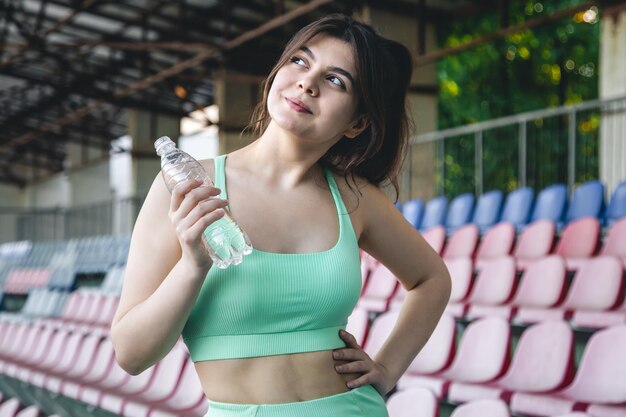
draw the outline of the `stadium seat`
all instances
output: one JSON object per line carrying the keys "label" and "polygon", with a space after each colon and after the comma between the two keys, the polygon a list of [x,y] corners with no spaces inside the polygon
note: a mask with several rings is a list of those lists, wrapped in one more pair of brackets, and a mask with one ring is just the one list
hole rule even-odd
{"label": "stadium seat", "polygon": [[626,297],[617,309],[601,310],[579,310],[575,311],[571,321],[573,325],[580,328],[597,329],[608,327],[616,325],[626,324]]}
{"label": "stadium seat", "polygon": [[453,382],[450,386],[447,399],[453,402],[460,403],[482,399],[503,399],[508,402],[513,392],[526,392],[545,393],[561,388],[571,380],[574,364],[574,335],[569,325],[563,321],[555,321],[534,325],[524,330],[516,347],[512,361],[506,373],[500,378],[490,384],[472,384],[460,382]]}
{"label": "stadium seat", "polygon": [[585,217],[571,222],[566,225],[556,246],[554,253],[561,256],[565,259],[568,270],[576,270],[588,259],[595,253],[598,245],[600,230],[600,224],[598,219],[594,217]]}
{"label": "stadium seat", "polygon": [[612,255],[621,259],[625,269],[626,269],[626,218],[625,218],[613,223],[609,230],[604,243],[600,251],[600,255]]}
{"label": "stadium seat", "polygon": [[[597,331],[591,336],[586,345],[573,382],[566,387],[549,395],[526,393],[514,393],[511,399],[511,408],[513,412],[525,415],[544,416],[551,416],[571,412],[585,408],[579,408],[590,404],[600,406],[618,406],[623,408],[626,401],[626,370],[626,361],[622,360],[626,348],[626,324]],[[592,407],[589,407],[589,412],[593,414]]]}
{"label": "stadium seat", "polygon": [[443,260],[446,266],[450,275],[452,288],[448,303],[456,304],[465,301],[471,290],[473,283],[473,277],[472,262],[470,258],[466,257],[461,257],[457,258]]}
{"label": "stadium seat", "polygon": [[445,259],[450,259],[458,257],[468,257],[472,258],[478,242],[479,234],[477,226],[473,224],[468,224],[458,229],[450,236],[443,251],[442,257]]}
{"label": "stadium seat", "polygon": [[510,222],[516,227],[516,231],[519,232],[525,227],[529,220],[534,197],[534,190],[529,187],[524,187],[515,190],[508,194],[505,201],[500,221]]}
{"label": "stadium seat", "polygon": [[457,406],[450,415],[450,417],[510,417],[510,413],[506,403],[497,399],[488,399],[486,400],[479,400]]}
{"label": "stadium seat", "polygon": [[364,346],[369,329],[369,315],[367,311],[361,308],[356,307],[352,312],[347,321],[346,330],[353,335],[360,346]]}
{"label": "stadium seat", "polygon": [[607,209],[605,213],[605,225],[609,227],[622,218],[626,217],[626,180],[619,183],[619,184],[614,191],[609,201]]}
{"label": "stadium seat", "polygon": [[471,316],[475,318],[489,316],[496,316],[515,321],[514,317],[520,307],[550,308],[562,301],[566,287],[566,274],[565,263],[561,257],[554,255],[550,255],[531,264],[523,273],[516,291],[511,301],[502,305],[472,305],[471,310]]}
{"label": "stadium seat", "polygon": [[438,417],[439,413],[439,405],[436,397],[431,391],[425,388],[417,387],[397,392],[390,396],[386,404],[388,411],[390,417]]}
{"label": "stadium seat", "polygon": [[379,264],[376,268],[370,275],[367,285],[360,297],[357,304],[358,307],[371,312],[383,312],[388,310],[391,301],[397,289],[399,284],[395,276],[384,265]]}
{"label": "stadium seat", "polygon": [[476,252],[476,269],[481,269],[483,261],[487,260],[510,255],[515,239],[515,228],[512,223],[504,222],[500,222],[486,231],[483,235]]}
{"label": "stadium seat", "polygon": [[40,409],[35,405],[31,405],[21,410],[15,417],[38,417],[42,414],[41,413]]}
{"label": "stadium seat", "polygon": [[594,217],[600,220],[603,213],[604,207],[604,186],[599,180],[592,180],[582,184],[575,189],[572,196],[566,213],[565,220],[566,224],[572,221],[585,217]]}
{"label": "stadium seat", "polygon": [[499,219],[501,208],[502,210],[503,194],[501,190],[492,190],[481,195],[478,199],[474,213],[471,222],[477,225],[481,234],[497,223]]}
{"label": "stadium seat", "polygon": [[556,224],[560,224],[564,216],[567,203],[567,188],[565,184],[553,184],[545,188],[538,194],[530,220],[530,222],[534,222],[538,220],[549,220]]}
{"label": "stadium seat", "polygon": [[433,249],[437,254],[441,254],[443,249],[446,238],[446,232],[444,226],[434,226],[425,231],[421,232],[423,237],[426,241]]}
{"label": "stadium seat", "polygon": [[433,376],[429,375],[405,375],[401,379],[403,387],[410,387],[419,386],[431,389],[438,398],[445,398],[449,384],[454,381],[459,382],[486,383],[494,380],[502,375],[506,369],[509,358],[510,328],[509,323],[501,318],[489,317],[471,322],[464,331],[458,349],[451,365],[445,370]]}
{"label": "stadium seat", "polygon": [[99,345],[96,351],[95,355],[90,363],[77,362],[77,366],[81,365],[86,366],[87,373],[77,372],[81,375],[75,377],[75,379],[66,379],[61,386],[61,394],[73,399],[79,399],[83,387],[96,384],[105,379],[112,368],[115,360],[113,347],[110,338],[105,338]]}
{"label": "stadium seat", "polygon": [[402,206],[402,213],[405,218],[415,229],[419,229],[424,211],[425,208],[424,203],[420,198],[415,198],[405,202]]}
{"label": "stadium seat", "polygon": [[570,286],[563,304],[550,308],[520,307],[515,320],[526,323],[551,320],[570,319],[576,310],[584,310],[607,311],[617,306],[622,292],[622,279],[623,271],[621,263],[617,258],[609,256],[603,256],[588,260],[576,273]]}
{"label": "stadium seat", "polygon": [[509,301],[512,296],[515,285],[516,275],[516,270],[514,258],[507,256],[484,262],[483,267],[479,272],[475,279],[473,287],[466,301],[458,304],[449,303],[445,311],[456,317],[461,317],[466,316],[472,318],[474,306],[499,306]]}
{"label": "stadium seat", "polygon": [[626,417],[626,405],[615,405],[617,406],[609,405],[595,404],[591,404],[587,409],[588,413],[587,416],[592,417]]}
{"label": "stadium seat", "polygon": [[518,270],[524,270],[528,264],[548,255],[552,249],[555,233],[555,228],[554,223],[548,220],[541,220],[528,225],[520,235],[514,249],[513,254],[516,260]]}
{"label": "stadium seat", "polygon": [[[446,369],[451,363],[455,353],[456,324],[454,319],[450,315],[442,315],[433,332],[427,342],[400,379],[398,383],[398,389],[404,389],[410,387],[412,379],[425,375],[436,375]],[[379,341],[374,343],[380,348],[384,340],[391,332],[391,327],[397,318],[398,311],[384,313],[390,316],[393,315],[391,319],[378,325],[379,330],[376,330]],[[372,352],[373,350],[366,345],[367,351]]]}
{"label": "stadium seat", "polygon": [[0,405],[0,417],[14,417],[19,409],[21,404],[17,398],[11,398],[1,404]]}
{"label": "stadium seat", "polygon": [[424,213],[420,227],[420,231],[425,231],[433,227],[438,226],[443,226],[445,222],[447,209],[448,205],[448,199],[444,196],[440,196],[432,199],[427,202],[425,208]]}
{"label": "stadium seat", "polygon": [[472,217],[474,206],[475,196],[471,193],[464,193],[454,198],[450,203],[446,217],[445,226],[448,234],[451,234],[461,227],[469,223]]}

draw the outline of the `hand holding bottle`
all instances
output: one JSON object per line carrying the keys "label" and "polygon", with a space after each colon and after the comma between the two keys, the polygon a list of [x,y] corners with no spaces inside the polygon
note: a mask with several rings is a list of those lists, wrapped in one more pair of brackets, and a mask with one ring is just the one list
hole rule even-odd
{"label": "hand holding bottle", "polygon": [[[205,195],[198,191],[193,191],[194,194],[181,212],[185,216],[191,213],[193,207],[199,204],[203,205],[192,216],[189,221],[197,222],[206,210],[221,212],[221,217],[217,218],[211,216],[203,232],[203,245],[197,245],[205,248],[216,266],[220,268],[226,268],[232,264],[236,265],[242,262],[243,256],[252,253],[252,247],[247,236],[226,212],[222,213],[226,204],[217,208],[213,202],[205,201],[211,198],[199,198]],[[177,148],[169,137],[163,136],[155,142],[156,153],[161,156],[161,169],[166,186],[172,193],[180,185],[192,181],[202,184],[213,191],[217,190],[201,164],[188,154]],[[177,195],[176,202],[172,196],[172,204],[183,205],[187,192],[191,192],[191,189],[182,188],[188,191],[183,193],[184,197]],[[189,245],[193,241],[195,245],[195,230],[190,233],[193,237],[182,236]],[[183,222],[183,226],[187,228],[192,226],[187,222]],[[182,217],[178,216],[175,221],[179,222]],[[213,198],[220,194],[216,193]],[[178,232],[180,237],[182,232]]]}
{"label": "hand holding bottle", "polygon": [[180,183],[173,188],[170,202],[169,217],[175,228],[182,250],[182,258],[203,269],[208,269],[212,262],[204,242],[204,231],[213,223],[225,215],[226,200],[219,199],[220,189],[204,184],[198,180],[189,180]]}

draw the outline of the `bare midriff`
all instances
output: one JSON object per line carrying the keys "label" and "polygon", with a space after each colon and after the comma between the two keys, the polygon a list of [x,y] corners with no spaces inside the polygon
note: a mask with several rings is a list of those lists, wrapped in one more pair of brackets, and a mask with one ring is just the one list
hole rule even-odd
{"label": "bare midriff", "polygon": [[340,374],[335,371],[335,365],[345,362],[332,359],[332,351],[319,351],[293,354],[239,359],[216,360],[196,362],[195,366],[205,393],[210,401],[240,404],[277,404],[310,400],[337,394],[348,391],[347,382],[358,376],[354,374]]}

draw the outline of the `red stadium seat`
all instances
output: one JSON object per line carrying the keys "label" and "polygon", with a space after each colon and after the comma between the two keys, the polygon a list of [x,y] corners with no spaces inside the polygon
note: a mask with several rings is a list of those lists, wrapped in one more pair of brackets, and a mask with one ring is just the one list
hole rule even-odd
{"label": "red stadium seat", "polygon": [[600,229],[600,224],[598,219],[594,217],[586,217],[570,222],[564,229],[555,249],[555,254],[562,256],[566,261],[567,268],[570,270],[576,270],[588,259],[594,254],[598,245]]}
{"label": "red stadium seat", "polygon": [[603,246],[602,247],[600,253],[602,255],[612,255],[621,259],[625,269],[626,267],[626,218],[625,218],[613,224],[609,230]]}
{"label": "red stadium seat", "polygon": [[512,255],[516,258],[518,269],[523,270],[527,267],[529,263],[537,260],[549,254],[552,248],[555,234],[555,226],[553,222],[548,220],[538,220],[527,226],[522,232],[519,237]]}

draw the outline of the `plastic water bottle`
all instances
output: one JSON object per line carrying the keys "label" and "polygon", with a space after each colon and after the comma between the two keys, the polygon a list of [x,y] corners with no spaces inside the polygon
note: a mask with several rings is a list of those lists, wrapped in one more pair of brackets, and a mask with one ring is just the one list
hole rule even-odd
{"label": "plastic water bottle", "polygon": [[[215,265],[223,269],[232,264],[236,265],[242,262],[243,256],[252,252],[252,247],[249,239],[227,212],[223,217],[209,225],[203,234],[203,239],[208,252]],[[170,193],[177,184],[189,180],[199,180],[210,186],[215,186],[199,162],[183,151],[177,148],[172,140],[166,135],[156,140],[154,145],[157,153],[161,158],[161,171],[166,185]]]}

